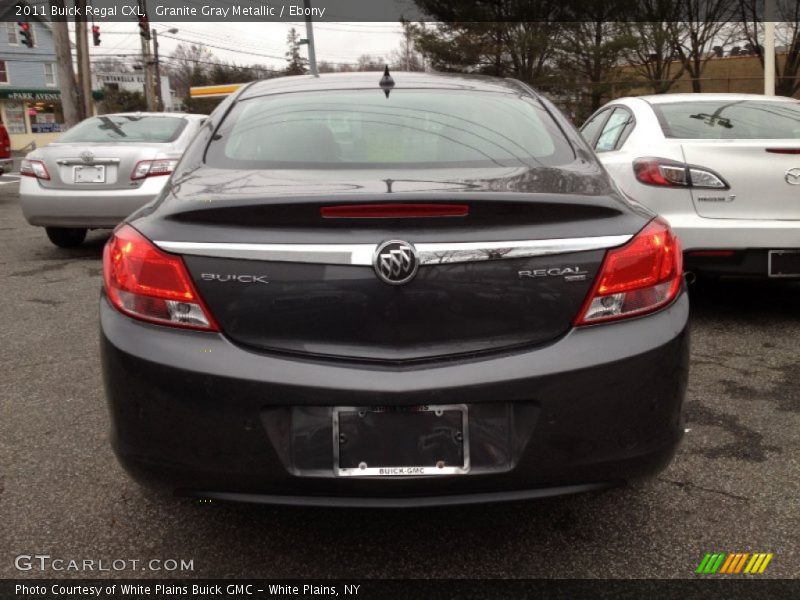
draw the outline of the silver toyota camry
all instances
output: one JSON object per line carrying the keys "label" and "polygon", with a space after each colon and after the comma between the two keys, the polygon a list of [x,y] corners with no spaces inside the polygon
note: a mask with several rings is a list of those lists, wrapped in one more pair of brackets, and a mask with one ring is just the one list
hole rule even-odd
{"label": "silver toyota camry", "polygon": [[113,228],[129,214],[157,196],[189,143],[207,117],[203,115],[176,113],[118,113],[88,118],[66,132],[55,142],[29,153],[21,164],[20,201],[25,218],[32,225],[44,227],[51,242],[60,247],[73,247],[82,243],[89,228]]}
{"label": "silver toyota camry", "polygon": [[791,98],[754,95],[752,94],[670,94],[617,99],[602,108],[585,123],[581,131],[621,190],[667,219],[679,237],[684,250],[686,270],[705,276],[734,275],[800,278],[800,102]]}

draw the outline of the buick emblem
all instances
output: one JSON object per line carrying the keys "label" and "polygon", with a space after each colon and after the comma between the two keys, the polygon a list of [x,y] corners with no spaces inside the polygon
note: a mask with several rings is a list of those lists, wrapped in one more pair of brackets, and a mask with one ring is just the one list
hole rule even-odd
{"label": "buick emblem", "polygon": [[80,157],[83,162],[87,164],[90,164],[94,162],[95,156],[92,152],[88,151],[84,151],[80,153]]}
{"label": "buick emblem", "polygon": [[800,168],[793,168],[786,171],[785,176],[785,180],[788,184],[793,185],[800,185]]}
{"label": "buick emblem", "polygon": [[376,250],[373,259],[373,265],[378,278],[387,283],[393,285],[401,285],[410,281],[415,275],[419,267],[417,252],[413,245],[403,241],[393,240],[381,243]]}

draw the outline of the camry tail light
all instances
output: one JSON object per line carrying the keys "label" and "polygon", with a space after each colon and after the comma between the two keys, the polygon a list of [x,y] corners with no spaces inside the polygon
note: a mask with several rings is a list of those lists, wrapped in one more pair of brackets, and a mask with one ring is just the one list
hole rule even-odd
{"label": "camry tail light", "polygon": [[218,332],[218,327],[196,291],[182,259],[178,256],[163,252],[131,226],[123,225],[114,232],[104,248],[103,265],[105,290],[112,305],[122,312],[135,318],[159,324]]}
{"label": "camry tail light", "polygon": [[35,178],[40,179],[49,180],[50,176],[43,161],[36,160],[22,159],[19,172],[21,176],[35,177]]}
{"label": "camry tail light", "polygon": [[652,221],[625,245],[608,251],[606,255],[592,290],[586,300],[575,325],[583,325],[641,315],[656,310],[672,301],[680,291],[682,283],[682,256],[679,242],[667,223],[658,217]]}
{"label": "camry tail light", "polygon": [[148,177],[168,175],[173,172],[178,162],[178,159],[158,159],[156,160],[147,160],[139,161],[131,174],[131,180],[140,180]]}
{"label": "camry tail light", "polygon": [[638,158],[633,161],[633,169],[637,180],[644,184],[663,187],[679,187],[717,189],[729,189],[728,184],[717,173],[705,168],[659,158]]}

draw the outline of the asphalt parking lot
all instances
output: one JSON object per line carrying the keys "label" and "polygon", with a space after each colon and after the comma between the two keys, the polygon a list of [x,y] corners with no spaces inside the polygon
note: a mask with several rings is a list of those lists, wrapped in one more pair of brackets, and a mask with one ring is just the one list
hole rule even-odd
{"label": "asphalt parking lot", "polygon": [[[394,511],[239,506],[160,497],[140,490],[119,468],[108,444],[109,424],[99,370],[96,305],[101,281],[101,252],[108,232],[92,232],[83,247],[68,251],[52,247],[42,230],[25,224],[18,205],[17,185],[0,180],[0,360],[3,366],[0,393],[0,577],[43,576],[330,577],[691,577],[706,552],[771,552],[775,555],[763,577],[796,577],[800,572],[800,283],[725,281],[693,290],[693,351],[687,410],[689,432],[674,463],[656,479],[627,488],[565,498],[488,506]],[[18,572],[13,559],[20,554],[45,554],[66,559],[193,559],[194,571],[181,573],[126,571],[112,573]]]}

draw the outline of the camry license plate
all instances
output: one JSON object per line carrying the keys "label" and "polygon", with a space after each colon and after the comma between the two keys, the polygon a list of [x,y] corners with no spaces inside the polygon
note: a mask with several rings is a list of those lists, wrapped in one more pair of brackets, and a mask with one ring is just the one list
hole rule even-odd
{"label": "camry license plate", "polygon": [[105,166],[101,165],[91,166],[84,166],[75,166],[73,172],[73,179],[74,183],[105,183]]}
{"label": "camry license plate", "polygon": [[430,476],[466,474],[470,469],[467,405],[442,405],[437,406],[387,407],[337,407],[333,409],[333,425],[334,473],[340,476],[375,476],[379,477]]}
{"label": "camry license plate", "polygon": [[769,277],[779,278],[800,277],[800,250],[771,250],[768,254],[768,273]]}

